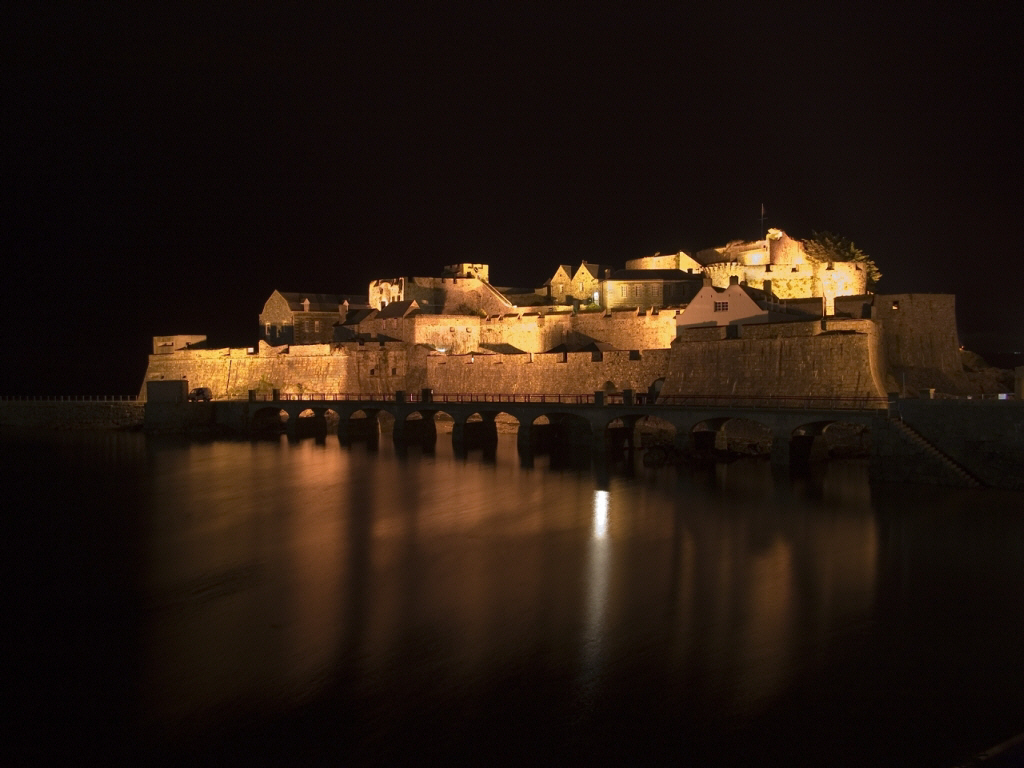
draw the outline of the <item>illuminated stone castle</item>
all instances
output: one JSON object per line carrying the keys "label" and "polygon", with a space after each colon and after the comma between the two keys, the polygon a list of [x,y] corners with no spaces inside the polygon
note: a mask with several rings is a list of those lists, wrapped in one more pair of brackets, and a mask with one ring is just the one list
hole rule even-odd
{"label": "illuminated stone castle", "polygon": [[725,393],[740,396],[792,394],[858,398],[929,389],[965,395],[974,389],[960,362],[953,296],[908,294],[885,296],[868,293],[866,267],[855,263],[818,263],[809,258],[801,243],[774,229],[764,239],[684,254],[656,255],[628,261],[623,271],[584,261],[576,270],[561,264],[540,289],[493,287],[487,264],[456,264],[444,268],[440,277],[402,277],[372,281],[365,297],[273,292],[260,316],[261,343],[247,350],[206,350],[195,338],[163,337],[156,339],[145,379],[186,378],[196,386],[209,386],[216,397],[243,397],[250,391],[386,394],[430,388],[440,392],[540,393],[587,394],[628,390],[654,394]]}

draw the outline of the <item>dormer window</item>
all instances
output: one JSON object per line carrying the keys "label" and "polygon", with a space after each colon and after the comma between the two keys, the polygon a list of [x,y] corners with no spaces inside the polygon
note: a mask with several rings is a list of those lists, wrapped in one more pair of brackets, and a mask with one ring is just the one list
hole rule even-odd
{"label": "dormer window", "polygon": [[303,310],[305,312],[309,312],[310,302],[307,297],[307,299],[302,300]]}

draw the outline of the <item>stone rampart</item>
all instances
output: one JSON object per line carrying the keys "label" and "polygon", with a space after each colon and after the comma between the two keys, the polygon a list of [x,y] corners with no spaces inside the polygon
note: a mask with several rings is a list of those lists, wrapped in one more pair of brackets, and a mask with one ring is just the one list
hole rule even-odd
{"label": "stone rampart", "polygon": [[881,329],[888,368],[900,388],[913,394],[922,389],[931,388],[950,394],[968,394],[972,392],[971,384],[963,372],[955,316],[955,296],[948,294],[890,294],[875,296],[872,316]]}
{"label": "stone rampart", "polygon": [[[647,390],[657,378],[667,378],[664,394],[816,395],[850,397],[884,395],[884,359],[878,354],[878,330],[871,321],[829,320],[823,331],[820,322],[683,329],[671,349],[613,350],[603,352],[440,355],[425,346],[396,342],[368,342],[274,348],[261,345],[259,354],[247,354],[246,350],[191,350],[150,357],[145,380],[187,380],[190,387],[210,386],[215,398],[245,399],[250,389],[268,395],[274,388],[285,394],[320,393],[390,394],[397,390],[416,391],[426,386],[444,392],[533,393],[591,393],[596,390]],[[649,324],[652,336],[675,319],[670,312],[624,320],[623,326]],[[595,337],[603,329],[605,339],[616,337],[606,332],[618,322],[614,317],[578,315],[594,322],[580,324]],[[532,323],[552,324],[562,333],[573,326],[572,316],[532,317]]]}
{"label": "stone rampart", "polygon": [[[821,333],[811,336],[746,337],[748,331],[761,332],[773,326],[743,326],[744,337],[736,339],[692,340],[689,333],[719,329],[686,329],[688,336],[673,344],[668,377],[662,390],[663,395],[688,395],[711,394],[763,397],[789,395],[847,398],[881,397],[886,395],[877,332],[871,327],[864,333]],[[795,324],[777,324],[780,330],[789,326],[808,325]]]}
{"label": "stone rampart", "polygon": [[438,393],[579,394],[592,394],[596,391],[620,391],[626,388],[646,393],[656,380],[665,376],[669,365],[670,350],[648,350],[641,353],[627,351],[591,352],[520,355],[428,356],[426,360],[428,385]]}
{"label": "stone rampart", "polygon": [[[272,348],[262,344],[260,354],[248,354],[243,348],[202,351],[183,351],[168,355],[150,355],[145,380],[186,379],[191,387],[210,386],[215,398],[243,399],[251,389],[267,395],[275,388],[286,394],[317,393],[391,393],[399,389],[416,389],[425,386],[424,380],[426,348],[396,342],[370,342],[363,344],[353,343]],[[145,399],[145,382],[140,397]]]}

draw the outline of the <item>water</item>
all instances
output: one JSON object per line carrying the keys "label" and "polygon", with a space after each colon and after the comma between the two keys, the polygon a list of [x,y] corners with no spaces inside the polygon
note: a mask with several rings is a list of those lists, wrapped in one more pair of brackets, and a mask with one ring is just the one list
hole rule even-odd
{"label": "water", "polygon": [[326,442],[189,442],[127,434],[16,436],[3,436],[4,546],[9,694],[4,696],[5,746],[17,765],[93,759],[167,765],[315,765],[637,763],[950,766],[1024,729],[1024,494],[870,485],[864,462],[835,462],[822,471],[792,478],[755,459],[701,469],[649,469],[621,460],[604,472],[551,469],[545,456],[522,468],[513,437],[501,436],[495,458],[456,458],[443,434],[432,456],[415,449],[399,457],[386,439],[378,452]]}

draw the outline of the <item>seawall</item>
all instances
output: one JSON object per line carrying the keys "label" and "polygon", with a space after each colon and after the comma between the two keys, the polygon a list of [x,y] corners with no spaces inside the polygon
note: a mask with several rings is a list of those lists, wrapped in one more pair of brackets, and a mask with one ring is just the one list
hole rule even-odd
{"label": "seawall", "polygon": [[[986,486],[1024,491],[1024,401],[900,399],[897,405],[899,418],[933,446],[962,467]],[[956,481],[937,459],[914,445],[893,425],[883,421],[873,431],[874,451],[878,459],[872,468],[873,478],[883,481],[940,484],[950,484]]]}
{"label": "seawall", "polygon": [[145,402],[132,400],[14,400],[2,399],[0,403],[0,425],[7,427],[55,430],[103,429],[137,429],[143,426]]}

